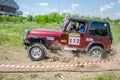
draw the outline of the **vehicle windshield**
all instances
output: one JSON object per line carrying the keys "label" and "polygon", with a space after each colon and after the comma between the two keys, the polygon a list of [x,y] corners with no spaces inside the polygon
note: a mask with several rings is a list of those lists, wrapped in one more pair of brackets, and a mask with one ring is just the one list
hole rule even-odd
{"label": "vehicle windshield", "polygon": [[63,20],[65,21],[60,22],[61,29],[64,30],[64,27],[68,21],[68,19]]}

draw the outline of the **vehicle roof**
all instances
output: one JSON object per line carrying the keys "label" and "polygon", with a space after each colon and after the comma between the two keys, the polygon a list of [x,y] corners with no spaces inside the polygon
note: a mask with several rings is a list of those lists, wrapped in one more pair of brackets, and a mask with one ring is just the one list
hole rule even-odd
{"label": "vehicle roof", "polygon": [[75,18],[69,18],[67,19],[74,20],[83,21],[91,23],[92,22],[104,22],[107,23],[105,21],[101,20],[93,20],[87,19]]}

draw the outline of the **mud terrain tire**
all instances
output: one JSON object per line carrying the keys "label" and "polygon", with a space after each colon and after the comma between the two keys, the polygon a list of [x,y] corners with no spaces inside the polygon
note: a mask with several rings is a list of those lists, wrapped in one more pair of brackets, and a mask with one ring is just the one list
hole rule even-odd
{"label": "mud terrain tire", "polygon": [[90,49],[88,52],[88,54],[92,60],[99,60],[105,58],[104,55],[105,57],[105,52],[103,48],[99,46],[94,46],[91,48]]}
{"label": "mud terrain tire", "polygon": [[37,61],[42,60],[45,56],[45,52],[42,44],[36,43],[32,45],[31,45],[28,50],[28,55],[32,61]]}

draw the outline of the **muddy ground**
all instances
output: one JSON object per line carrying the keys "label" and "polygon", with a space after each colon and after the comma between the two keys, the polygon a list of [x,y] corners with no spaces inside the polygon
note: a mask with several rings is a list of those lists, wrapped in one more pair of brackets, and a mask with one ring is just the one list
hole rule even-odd
{"label": "muddy ground", "polygon": [[[62,78],[62,80],[78,80],[84,77],[94,77],[98,75],[110,72],[110,73],[114,73],[118,75],[120,74],[120,61],[116,62],[115,62],[100,64],[92,65],[88,65],[76,67],[71,67],[57,68],[39,69],[23,69],[5,68],[0,68],[0,72],[3,76],[3,78],[7,78],[13,76],[17,76],[24,77],[25,80],[31,80],[29,79],[33,78],[33,80],[51,80],[49,79],[55,80],[59,78]],[[39,61],[31,61],[27,54],[27,51],[23,48],[19,48],[7,46],[0,46],[0,64],[11,64],[18,65],[16,64],[23,65],[56,65],[69,64],[73,63],[88,62],[92,61],[88,56],[87,58],[85,54],[81,54],[77,52],[75,53],[68,51],[49,51],[45,52],[47,53],[47,58],[43,60]],[[120,44],[119,44],[112,46],[113,50],[114,50],[112,54],[106,59],[109,59],[120,58],[120,52],[119,54],[120,48]]]}

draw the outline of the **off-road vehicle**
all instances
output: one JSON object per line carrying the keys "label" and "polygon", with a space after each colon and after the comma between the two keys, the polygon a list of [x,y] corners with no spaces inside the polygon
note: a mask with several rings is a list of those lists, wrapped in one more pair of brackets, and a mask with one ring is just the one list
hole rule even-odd
{"label": "off-road vehicle", "polygon": [[45,50],[47,49],[51,50],[58,49],[62,49],[74,51],[83,51],[87,53],[91,58],[100,59],[104,58],[104,57],[106,54],[106,52],[111,52],[112,36],[110,28],[110,24],[108,22],[92,20],[78,19],[68,18],[67,21],[66,19],[62,28],[62,30],[55,30],[43,29],[28,30],[24,38],[24,44],[27,46],[28,54],[31,59],[31,60],[36,61],[43,59],[45,55]]}

